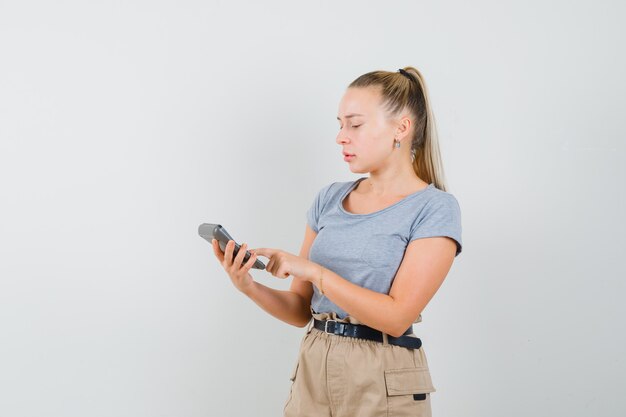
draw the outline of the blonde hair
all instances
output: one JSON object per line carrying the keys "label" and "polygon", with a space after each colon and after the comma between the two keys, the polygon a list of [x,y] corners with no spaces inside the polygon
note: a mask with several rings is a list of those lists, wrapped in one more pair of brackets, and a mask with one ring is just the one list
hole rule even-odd
{"label": "blonde hair", "polygon": [[389,115],[397,115],[406,108],[414,118],[414,128],[411,143],[412,163],[414,171],[419,178],[429,183],[433,183],[436,188],[446,191],[446,187],[435,119],[430,102],[427,88],[422,74],[416,68],[408,66],[401,69],[408,75],[403,75],[400,71],[392,72],[382,70],[369,72],[360,76],[350,83],[348,87],[378,87],[382,95],[382,105]]}

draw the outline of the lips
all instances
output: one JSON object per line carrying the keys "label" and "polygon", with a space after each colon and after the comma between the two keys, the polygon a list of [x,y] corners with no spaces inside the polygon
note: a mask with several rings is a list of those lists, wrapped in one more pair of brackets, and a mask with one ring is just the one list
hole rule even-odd
{"label": "lips", "polygon": [[354,156],[354,154],[351,154],[344,151],[343,154],[345,156]]}

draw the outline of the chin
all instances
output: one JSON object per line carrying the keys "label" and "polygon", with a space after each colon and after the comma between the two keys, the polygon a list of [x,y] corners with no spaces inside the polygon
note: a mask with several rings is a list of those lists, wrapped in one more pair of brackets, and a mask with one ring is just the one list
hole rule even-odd
{"label": "chin", "polygon": [[370,171],[362,169],[355,167],[350,167],[350,171],[353,173],[358,174],[370,173],[368,172]]}
{"label": "chin", "polygon": [[352,172],[356,174],[363,174],[368,173],[371,171],[367,165],[363,165],[358,162],[362,162],[364,161],[359,161],[355,164],[349,164],[348,166],[351,172]]}

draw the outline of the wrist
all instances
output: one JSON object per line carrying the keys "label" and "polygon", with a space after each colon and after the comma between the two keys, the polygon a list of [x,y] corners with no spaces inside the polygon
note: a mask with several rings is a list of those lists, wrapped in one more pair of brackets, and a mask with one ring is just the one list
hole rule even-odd
{"label": "wrist", "polygon": [[317,287],[322,294],[324,294],[324,279],[326,275],[325,272],[325,268],[321,265],[313,263],[314,266],[308,279],[309,281]]}
{"label": "wrist", "polygon": [[257,284],[256,281],[252,280],[251,282],[244,287],[240,288],[240,292],[247,296],[247,297],[252,298],[253,295],[257,288]]}
{"label": "wrist", "polygon": [[320,271],[321,265],[311,261],[309,261],[309,265],[303,278],[307,281],[313,284],[317,284],[319,281]]}

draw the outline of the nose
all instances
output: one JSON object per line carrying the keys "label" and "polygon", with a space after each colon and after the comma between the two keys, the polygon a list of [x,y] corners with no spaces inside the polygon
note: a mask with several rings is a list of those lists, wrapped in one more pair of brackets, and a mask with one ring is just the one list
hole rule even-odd
{"label": "nose", "polygon": [[349,143],[349,139],[344,132],[344,130],[342,129],[340,129],[337,135],[336,139],[336,143],[339,144]]}

